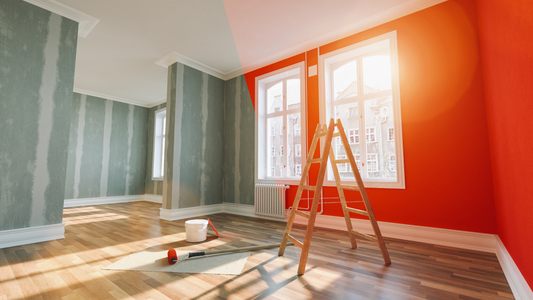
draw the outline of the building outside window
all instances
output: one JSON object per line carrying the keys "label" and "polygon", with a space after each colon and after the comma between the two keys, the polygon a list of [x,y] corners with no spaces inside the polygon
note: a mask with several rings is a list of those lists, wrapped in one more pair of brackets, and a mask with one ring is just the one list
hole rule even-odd
{"label": "building outside window", "polygon": [[154,137],[153,173],[152,178],[155,180],[162,180],[164,176],[164,161],[166,127],[166,109],[162,109],[155,112]]}
{"label": "building outside window", "polygon": [[[405,188],[405,183],[403,167],[403,146],[401,140],[401,120],[396,37],[396,33],[392,32],[372,39],[324,54],[319,57],[320,103],[320,119],[322,124],[329,124],[329,118],[340,119],[347,130],[347,135],[350,149],[355,158],[359,170],[366,187],[397,188]],[[326,185],[334,185],[334,178],[330,166],[326,178]],[[351,182],[356,181],[352,173],[341,174],[341,180]],[[335,155],[348,155],[343,147],[334,147]],[[391,168],[390,158],[394,154],[394,172]],[[360,138],[359,133],[364,133],[366,138]]]}

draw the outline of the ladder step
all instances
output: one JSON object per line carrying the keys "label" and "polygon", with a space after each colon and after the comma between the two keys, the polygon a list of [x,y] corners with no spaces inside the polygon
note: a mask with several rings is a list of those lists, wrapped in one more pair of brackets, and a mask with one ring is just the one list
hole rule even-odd
{"label": "ladder step", "polygon": [[333,162],[337,164],[340,163],[350,163],[350,160],[348,159],[342,159],[338,160],[336,160]]}
{"label": "ladder step", "polygon": [[316,190],[316,186],[301,185],[300,187],[303,189],[311,190],[314,191]]}
{"label": "ladder step", "polygon": [[308,163],[320,163],[322,162],[322,158],[317,158],[315,159],[310,159],[309,158]]}
{"label": "ladder step", "polygon": [[346,210],[349,212],[356,213],[362,215],[369,216],[369,213],[366,211],[361,210],[353,208],[347,207],[346,206]]}
{"label": "ladder step", "polygon": [[[318,134],[316,134],[316,137],[321,138],[327,136],[328,132],[326,131]],[[338,137],[340,136],[340,132],[337,132],[332,135],[333,138]]]}
{"label": "ladder step", "polygon": [[377,238],[354,230],[350,230],[351,235],[352,234],[360,237],[366,239],[376,242],[377,242]]}
{"label": "ladder step", "polygon": [[335,132],[337,133],[334,133],[332,137],[335,138],[335,137],[339,137],[340,136],[340,132]]}
{"label": "ladder step", "polygon": [[353,190],[358,191],[360,190],[358,186],[352,185],[339,185],[340,188],[349,190]]}
{"label": "ladder step", "polygon": [[295,245],[296,245],[301,248],[303,248],[303,243],[298,240],[289,234],[287,234],[287,236],[294,244]]}
{"label": "ladder step", "polygon": [[309,213],[297,210],[295,210],[295,213],[303,217],[308,218],[310,217],[310,214]]}

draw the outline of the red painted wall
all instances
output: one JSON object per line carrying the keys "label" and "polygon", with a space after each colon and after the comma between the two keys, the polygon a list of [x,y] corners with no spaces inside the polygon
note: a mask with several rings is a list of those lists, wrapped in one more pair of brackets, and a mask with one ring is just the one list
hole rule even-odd
{"label": "red painted wall", "polygon": [[[322,54],[392,31],[397,30],[399,61],[400,84],[406,189],[368,189],[369,198],[379,221],[488,233],[496,233],[494,200],[482,71],[478,41],[476,2],[468,0],[452,0],[318,48]],[[318,77],[310,77],[307,82],[308,113],[310,140],[318,122]],[[255,96],[253,87],[256,76],[286,66],[277,62],[277,66],[271,66],[246,74],[253,100]],[[342,216],[340,204],[325,206],[325,214]],[[317,49],[310,49],[307,53],[307,63],[310,67],[318,61]],[[325,196],[336,196],[336,188],[325,188]],[[295,189],[291,188],[288,199],[294,197]],[[316,172],[312,172],[311,178],[316,178]]]}
{"label": "red painted wall", "polygon": [[485,85],[485,91],[492,162],[497,223],[497,233],[530,286],[533,286],[533,261],[530,256],[533,245],[533,170],[533,118],[531,114],[533,110],[533,3],[529,0],[502,1],[498,0],[477,0],[478,7],[480,39]]}

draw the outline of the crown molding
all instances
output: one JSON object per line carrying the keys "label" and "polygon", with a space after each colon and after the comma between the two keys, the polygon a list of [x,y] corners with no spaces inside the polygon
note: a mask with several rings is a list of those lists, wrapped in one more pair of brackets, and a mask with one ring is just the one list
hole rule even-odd
{"label": "crown molding", "polygon": [[250,72],[284,59],[310,50],[338,40],[358,33],[383,24],[416,12],[447,1],[449,0],[412,0],[362,20],[304,42],[259,60],[242,66],[243,73]]}
{"label": "crown molding", "polygon": [[148,104],[147,105],[148,108],[152,108],[153,107],[167,102],[167,98],[166,96],[164,97],[159,99],[155,101]]}
{"label": "crown molding", "polygon": [[243,74],[241,67],[227,73],[224,73],[214,68],[208,66],[195,60],[183,55],[173,51],[156,61],[155,64],[159,65],[163,67],[167,67],[177,62],[179,62],[183,64],[203,72],[223,80],[227,80]]}
{"label": "crown molding", "polygon": [[61,3],[54,0],[24,0],[24,1],[39,7],[75,21],[79,23],[78,32],[78,36],[85,38],[96,25],[100,20],[94,17]]}
{"label": "crown molding", "polygon": [[104,94],[78,88],[74,88],[73,91],[74,92],[87,95],[105,99],[110,100],[121,102],[133,105],[144,107],[149,107],[147,104],[140,101],[138,101],[122,98]]}

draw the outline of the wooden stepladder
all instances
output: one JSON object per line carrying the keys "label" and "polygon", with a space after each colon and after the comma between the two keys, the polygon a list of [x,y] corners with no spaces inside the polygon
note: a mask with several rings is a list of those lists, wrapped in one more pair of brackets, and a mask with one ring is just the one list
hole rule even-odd
{"label": "wooden stepladder", "polygon": [[[318,124],[315,133],[305,167],[303,171],[299,186],[286,227],[280,247],[278,255],[283,256],[288,240],[290,240],[302,249],[298,271],[298,275],[304,274],[311,242],[322,187],[327,168],[328,155],[331,162],[334,175],[346,223],[347,228],[351,242],[352,248],[357,248],[355,237],[364,238],[378,243],[384,260],[387,265],[391,263],[389,255],[376,220],[360,175],[352,152],[340,119],[335,123],[331,118],[329,126]],[[349,213],[355,213],[369,217],[371,223],[376,237],[353,230]],[[290,234],[296,214],[308,219],[307,227],[303,243]],[[344,194],[344,190],[355,190],[360,192],[366,211],[353,208],[347,206]],[[346,185],[342,184],[337,166],[340,163],[349,163],[355,178],[356,185]],[[302,194],[303,190],[309,190],[314,192],[311,208],[309,212],[299,211],[298,207]],[[334,137],[340,137],[346,153],[347,159],[336,159],[331,146],[332,141]],[[310,167],[314,163],[319,163],[320,165],[316,186],[306,185]],[[318,158],[313,158],[319,139],[326,136],[324,147],[323,157]],[[338,132],[334,133],[334,128],[338,128]]]}

